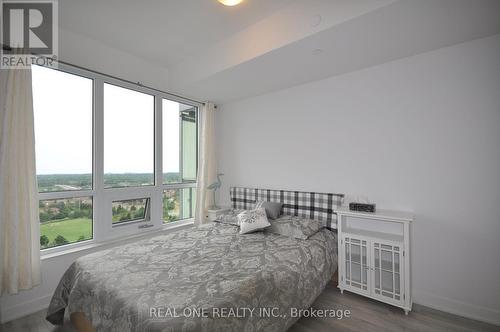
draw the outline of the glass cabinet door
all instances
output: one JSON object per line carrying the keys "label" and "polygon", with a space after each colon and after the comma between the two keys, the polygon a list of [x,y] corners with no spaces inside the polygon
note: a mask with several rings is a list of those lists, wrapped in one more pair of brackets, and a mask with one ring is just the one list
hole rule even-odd
{"label": "glass cabinet door", "polygon": [[344,238],[345,268],[345,284],[349,287],[362,291],[368,292],[368,270],[367,241],[354,238],[348,236]]}
{"label": "glass cabinet door", "polygon": [[373,247],[374,268],[373,273],[374,273],[373,294],[376,297],[386,300],[392,300],[398,302],[402,302],[402,288],[403,288],[401,276],[402,254],[402,247],[399,245],[391,245],[382,243],[374,242]]}

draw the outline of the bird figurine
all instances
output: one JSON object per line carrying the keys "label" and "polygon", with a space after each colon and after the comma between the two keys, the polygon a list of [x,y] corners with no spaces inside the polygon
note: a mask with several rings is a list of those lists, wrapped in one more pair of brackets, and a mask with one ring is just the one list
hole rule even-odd
{"label": "bird figurine", "polygon": [[218,209],[216,202],[216,192],[221,186],[222,185],[220,177],[224,175],[223,173],[218,173],[217,176],[217,181],[216,181],[208,186],[207,189],[213,191],[213,209]]}

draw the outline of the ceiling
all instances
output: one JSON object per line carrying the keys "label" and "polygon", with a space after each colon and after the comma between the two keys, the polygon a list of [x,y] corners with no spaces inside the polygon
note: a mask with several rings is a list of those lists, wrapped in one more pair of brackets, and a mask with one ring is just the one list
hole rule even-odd
{"label": "ceiling", "polygon": [[59,2],[61,28],[83,35],[161,67],[168,73],[169,91],[201,100],[210,100],[221,103],[248,97],[356,70],[463,42],[500,33],[500,1],[496,0],[245,0],[240,6],[224,7],[215,0],[153,0],[145,1],[121,0],[66,0]]}
{"label": "ceiling", "polygon": [[240,5],[232,7],[223,6],[215,0],[147,0],[143,1],[131,0],[65,0],[59,2],[59,23],[61,27],[99,41],[118,49],[143,58],[153,63],[168,67],[193,54],[243,29],[287,5],[292,0],[244,0]]}

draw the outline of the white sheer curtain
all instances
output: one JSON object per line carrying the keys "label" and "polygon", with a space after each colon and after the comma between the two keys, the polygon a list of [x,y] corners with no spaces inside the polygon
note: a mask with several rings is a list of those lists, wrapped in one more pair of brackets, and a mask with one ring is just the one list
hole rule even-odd
{"label": "white sheer curtain", "polygon": [[37,192],[37,185],[35,161],[34,122],[32,96],[31,69],[0,69],[0,212],[0,294],[8,293],[13,294],[23,289],[29,289],[40,283],[40,265],[39,222]]}
{"label": "white sheer curtain", "polygon": [[198,185],[196,195],[195,224],[199,225],[206,222],[206,217],[207,209],[211,202],[209,198],[207,198],[207,186],[215,181],[216,173],[215,144],[215,104],[207,102],[201,110],[199,119],[200,123],[200,143],[199,158],[198,181]]}

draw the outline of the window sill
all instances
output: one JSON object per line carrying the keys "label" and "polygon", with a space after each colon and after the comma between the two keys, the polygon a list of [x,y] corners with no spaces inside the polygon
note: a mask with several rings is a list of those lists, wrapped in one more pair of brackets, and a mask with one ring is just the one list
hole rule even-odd
{"label": "window sill", "polygon": [[145,238],[153,236],[157,234],[191,226],[194,224],[194,219],[187,219],[174,222],[168,224],[164,224],[160,227],[151,230],[128,236],[124,236],[100,242],[96,242],[91,240],[80,243],[70,244],[66,247],[59,250],[47,252],[48,253],[41,252],[41,260],[51,259],[57,257],[75,253],[87,250],[96,249],[102,247],[118,245],[123,243],[123,241]]}

